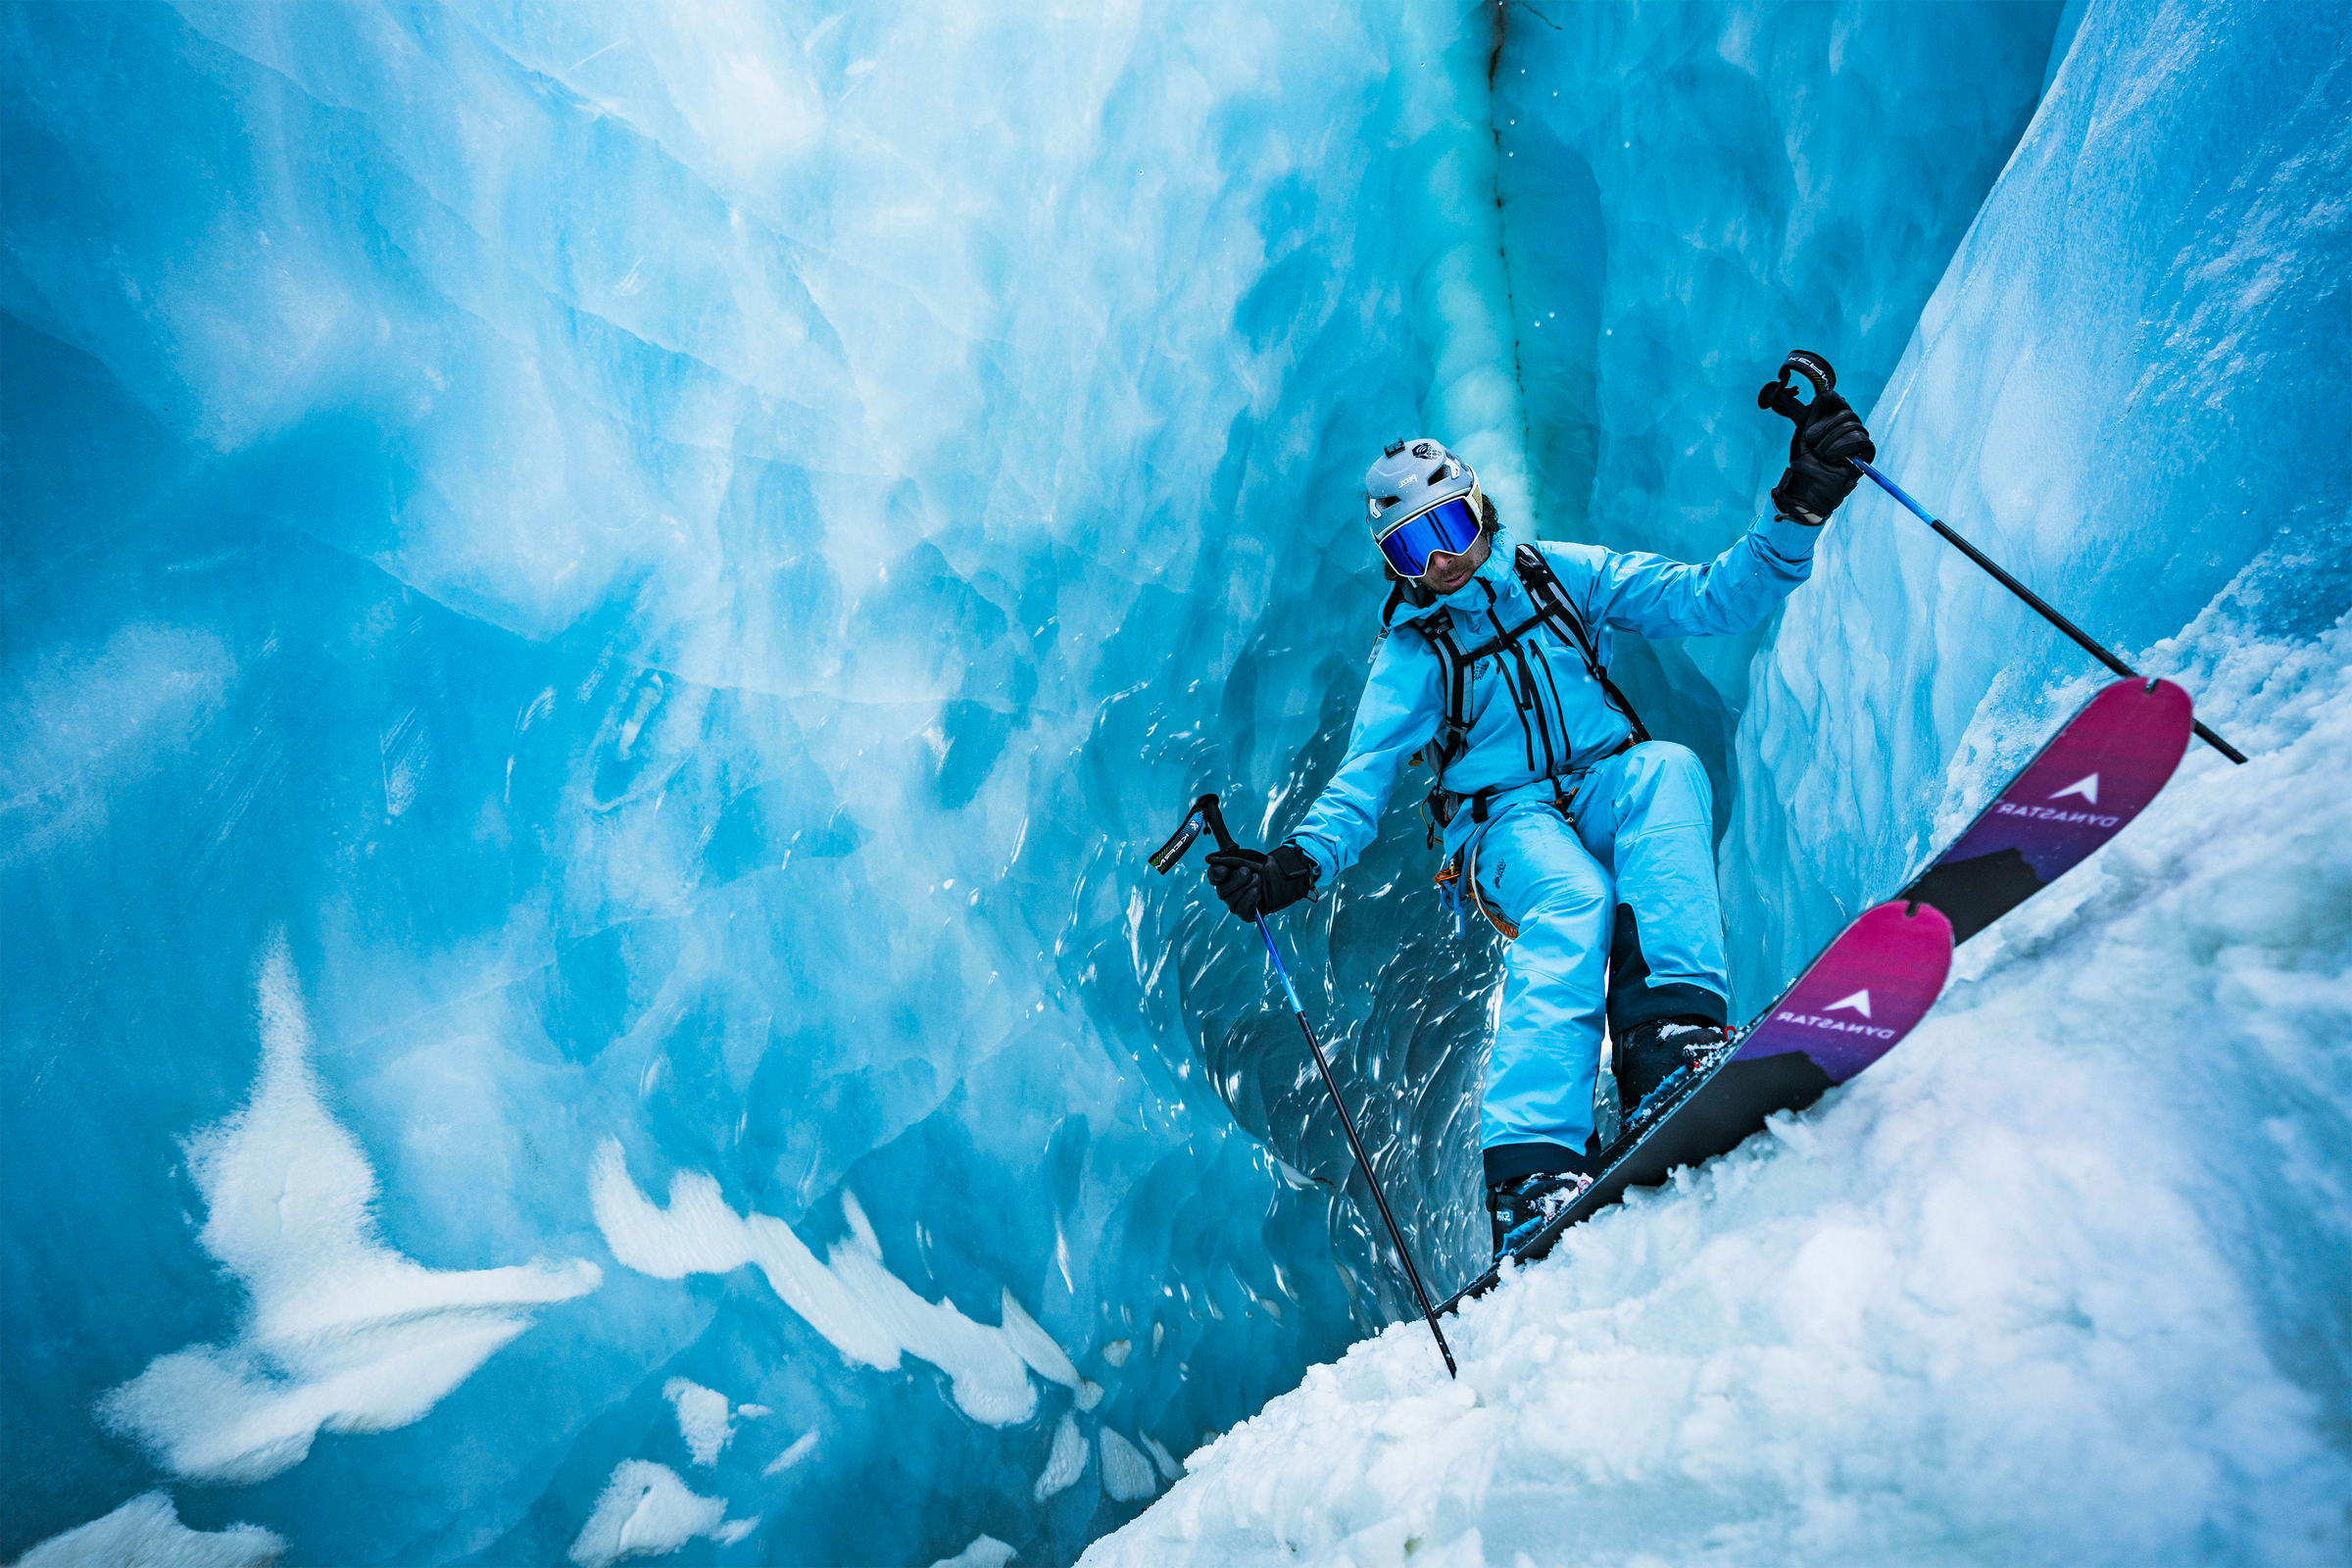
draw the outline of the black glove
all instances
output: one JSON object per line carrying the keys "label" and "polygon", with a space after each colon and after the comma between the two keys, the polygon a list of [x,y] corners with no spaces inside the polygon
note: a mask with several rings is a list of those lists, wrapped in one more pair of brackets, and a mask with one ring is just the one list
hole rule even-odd
{"label": "black glove", "polygon": [[1295,845],[1286,841],[1270,855],[1249,850],[1212,853],[1207,858],[1207,876],[1234,916],[1248,922],[1289,906],[1311,892],[1317,875],[1315,864]]}
{"label": "black glove", "polygon": [[1834,391],[1822,391],[1802,411],[1791,438],[1788,467],[1771,495],[1779,514],[1807,525],[1819,526],[1853,490],[1861,475],[1848,460],[1874,461],[1877,453],[1866,429],[1846,400]]}

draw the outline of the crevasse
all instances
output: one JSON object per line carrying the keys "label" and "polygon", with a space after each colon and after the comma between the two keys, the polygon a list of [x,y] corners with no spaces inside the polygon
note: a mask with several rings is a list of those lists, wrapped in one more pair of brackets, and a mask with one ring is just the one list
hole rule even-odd
{"label": "crevasse", "polygon": [[[1007,1562],[1136,1560],[1861,1559],[2328,1560],[2343,1544],[2345,908],[2335,776],[2345,759],[2347,48],[2326,5],[1028,6],[183,4],[0,10],[1,952],[8,953],[0,1554],[72,1560]],[[1410,427],[1446,435],[1540,532],[1699,557],[1745,524],[1786,437],[1751,393],[1796,344],[1829,353],[1904,482],[2132,657],[2186,683],[2254,765],[2202,760],[2102,861],[1982,942],[1944,1009],[1882,1071],[1697,1178],[1617,1214],[1464,1322],[1471,1403],[1431,1379],[1405,1309],[1329,1109],[1242,927],[1140,861],[1194,793],[1217,788],[1245,838],[1277,838],[1340,754],[1381,594],[1352,495],[1367,455]],[[2088,689],[2082,662],[1886,504],[1861,498],[1779,623],[1737,643],[1631,648],[1619,673],[1715,778],[1739,985],[1752,1005]],[[1427,1269],[1459,1280],[1480,1260],[1471,1112],[1496,951],[1443,931],[1418,824],[1400,803],[1366,860],[1282,934]]]}

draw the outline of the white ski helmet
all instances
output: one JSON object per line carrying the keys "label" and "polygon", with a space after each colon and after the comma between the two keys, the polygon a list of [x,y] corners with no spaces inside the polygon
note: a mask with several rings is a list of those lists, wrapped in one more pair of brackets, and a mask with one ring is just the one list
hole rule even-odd
{"label": "white ski helmet", "polygon": [[1477,489],[1477,477],[1471,466],[1432,438],[1414,438],[1391,444],[1367,471],[1364,480],[1368,512],[1375,539],[1384,531],[1383,515],[1394,516],[1400,507],[1408,516],[1452,496],[1468,495]]}

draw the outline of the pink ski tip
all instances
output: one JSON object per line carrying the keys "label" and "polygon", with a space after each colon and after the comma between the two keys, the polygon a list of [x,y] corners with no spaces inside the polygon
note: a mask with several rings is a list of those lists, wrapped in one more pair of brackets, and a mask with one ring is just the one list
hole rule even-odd
{"label": "pink ski tip", "polygon": [[1932,905],[1892,901],[1874,906],[1855,919],[1744,1038],[1736,1059],[1750,1060],[1798,1051],[1810,1057],[1836,1083],[1842,1083],[1873,1063],[1913,1028],[1937,999],[1948,973],[1953,949],[1949,920]]}

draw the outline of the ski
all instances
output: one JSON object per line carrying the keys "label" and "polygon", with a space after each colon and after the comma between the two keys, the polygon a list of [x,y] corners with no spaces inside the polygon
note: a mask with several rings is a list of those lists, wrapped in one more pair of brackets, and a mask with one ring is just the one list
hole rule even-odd
{"label": "ski", "polygon": [[1951,923],[1955,945],[1963,943],[2093,854],[2142,810],[2169,781],[2185,752],[2194,720],[2185,690],[2170,681],[2128,679],[2106,686],[2040,751],[1958,839],[1896,897],[1936,905]]}
{"label": "ski", "polygon": [[[2193,714],[2186,691],[2168,681],[2133,678],[2106,686],[2056,734],[1922,874],[1848,925],[1771,1006],[1719,1050],[1663,1084],[1619,1138],[1615,1155],[1591,1185],[1508,1255],[1522,1264],[1544,1257],[1566,1230],[1620,1200],[1629,1188],[1660,1185],[1678,1167],[1701,1163],[1745,1142],[1778,1110],[1801,1110],[1888,1053],[1932,1006],[1943,984],[1954,948],[2095,853],[2151,802],[2177,769],[2192,732]],[[1448,1312],[1500,1283],[1500,1259],[1439,1308]]]}

